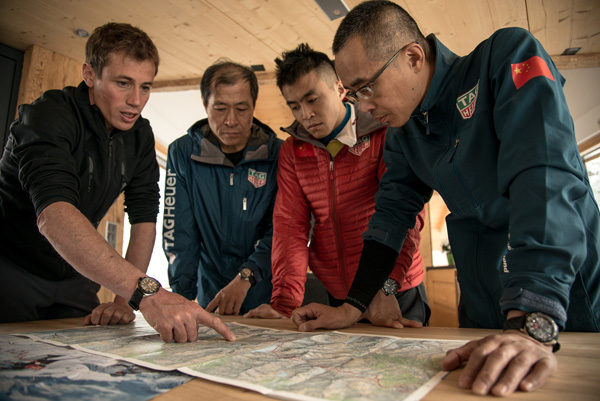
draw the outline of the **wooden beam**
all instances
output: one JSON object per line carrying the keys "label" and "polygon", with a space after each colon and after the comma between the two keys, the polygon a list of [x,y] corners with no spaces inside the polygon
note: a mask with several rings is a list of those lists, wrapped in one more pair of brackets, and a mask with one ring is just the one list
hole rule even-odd
{"label": "wooden beam", "polygon": [[[153,92],[159,92],[180,91],[191,90],[200,88],[201,76],[196,78],[183,79],[177,80],[155,81],[152,88]],[[275,84],[276,81],[275,72],[264,71],[266,72],[256,72],[259,85],[266,85]]]}
{"label": "wooden beam", "polygon": [[551,56],[556,66],[560,70],[578,69],[587,68],[596,68],[600,67],[600,52],[595,54],[586,54],[567,56]]}
{"label": "wooden beam", "polygon": [[585,158],[585,156],[597,150],[600,146],[600,131],[597,132],[582,140],[578,144],[578,148],[581,155]]}

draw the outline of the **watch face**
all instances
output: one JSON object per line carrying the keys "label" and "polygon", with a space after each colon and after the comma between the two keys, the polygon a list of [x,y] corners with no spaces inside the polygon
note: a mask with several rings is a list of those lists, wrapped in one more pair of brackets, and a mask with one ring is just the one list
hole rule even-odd
{"label": "watch face", "polygon": [[243,279],[249,279],[250,276],[254,276],[253,275],[252,271],[248,268],[245,268],[241,269],[239,273],[240,273],[240,277]]}
{"label": "watch face", "polygon": [[542,313],[532,313],[527,316],[525,323],[525,327],[530,336],[543,343],[551,342],[557,339],[558,335],[558,327],[552,318]]}
{"label": "watch face", "polygon": [[139,288],[146,294],[153,294],[157,292],[161,286],[161,284],[156,280],[150,277],[145,277],[140,280],[139,284]]}
{"label": "watch face", "polygon": [[389,278],[384,282],[383,289],[384,293],[387,295],[394,295],[397,293],[398,289],[398,283],[393,279]]}

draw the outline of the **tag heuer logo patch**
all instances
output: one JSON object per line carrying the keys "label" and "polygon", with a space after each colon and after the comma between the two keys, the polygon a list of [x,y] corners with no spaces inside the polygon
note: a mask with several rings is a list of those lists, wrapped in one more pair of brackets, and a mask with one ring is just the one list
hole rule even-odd
{"label": "tag heuer logo patch", "polygon": [[468,119],[472,117],[474,113],[478,94],[479,84],[479,80],[475,87],[466,93],[458,97],[456,103],[458,109],[463,119]]}
{"label": "tag heuer logo patch", "polygon": [[266,172],[260,172],[253,169],[249,169],[248,172],[248,180],[252,183],[255,188],[259,188],[265,185],[266,184],[267,174]]}
{"label": "tag heuer logo patch", "polygon": [[347,150],[354,155],[360,156],[364,151],[370,147],[370,135],[366,135],[361,137],[357,139],[357,144]]}

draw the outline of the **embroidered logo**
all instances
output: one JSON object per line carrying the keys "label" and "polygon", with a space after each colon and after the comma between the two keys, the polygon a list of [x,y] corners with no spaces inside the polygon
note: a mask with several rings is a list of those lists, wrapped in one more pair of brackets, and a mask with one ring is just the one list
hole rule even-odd
{"label": "embroidered logo", "polygon": [[468,119],[472,117],[474,113],[478,94],[479,86],[479,80],[475,87],[470,90],[457,98],[456,105],[463,119]]}
{"label": "embroidered logo", "polygon": [[357,141],[357,144],[350,148],[349,149],[348,151],[353,154],[357,156],[360,156],[364,151],[370,147],[370,135],[364,135],[366,136],[359,137]]}
{"label": "embroidered logo", "polygon": [[259,188],[265,185],[266,184],[267,174],[266,172],[260,172],[250,168],[248,171],[248,180],[252,183],[255,188]]}

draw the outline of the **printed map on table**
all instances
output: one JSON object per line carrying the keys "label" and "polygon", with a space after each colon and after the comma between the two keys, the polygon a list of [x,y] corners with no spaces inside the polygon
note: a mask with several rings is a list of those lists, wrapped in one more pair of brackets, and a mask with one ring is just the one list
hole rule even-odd
{"label": "printed map on table", "polygon": [[200,325],[198,342],[180,344],[176,343],[166,344],[160,340],[159,335],[140,318],[134,325],[89,327],[27,334],[30,338],[54,344],[69,345],[81,350],[109,356],[159,370],[176,370],[197,377],[253,390],[272,397],[293,400],[344,400],[363,399],[387,401],[419,400],[444,377],[446,372],[441,371],[441,362],[447,350],[461,346],[463,341],[432,340],[349,334],[336,332],[316,333],[302,333],[253,327],[234,323],[229,325],[238,338],[236,342],[227,342],[212,330]]}

